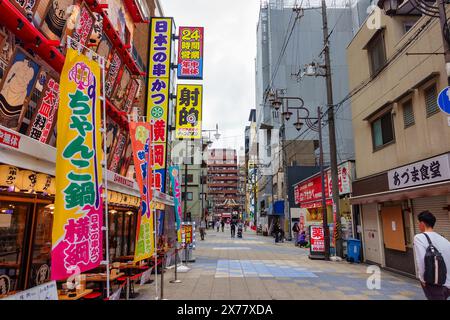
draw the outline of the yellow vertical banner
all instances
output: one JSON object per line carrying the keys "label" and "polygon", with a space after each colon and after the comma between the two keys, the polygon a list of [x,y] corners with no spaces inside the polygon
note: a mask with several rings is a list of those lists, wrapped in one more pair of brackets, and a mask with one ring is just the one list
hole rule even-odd
{"label": "yellow vertical banner", "polygon": [[200,139],[202,127],[201,125],[202,119],[202,85],[178,84],[177,87],[176,124],[176,139]]}
{"label": "yellow vertical banner", "polygon": [[64,279],[75,273],[83,272],[98,266],[103,258],[102,238],[103,214],[102,189],[102,172],[101,161],[102,157],[101,124],[101,109],[100,96],[101,74],[99,64],[74,50],[70,48],[66,52],[66,57],[60,80],[60,98],[58,110],[56,154],[56,186],[55,205],[52,236],[52,259],[51,270],[52,280]]}

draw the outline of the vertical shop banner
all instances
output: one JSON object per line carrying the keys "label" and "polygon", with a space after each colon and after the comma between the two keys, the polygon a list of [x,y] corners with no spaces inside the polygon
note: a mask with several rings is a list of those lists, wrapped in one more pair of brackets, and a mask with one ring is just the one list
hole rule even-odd
{"label": "vertical shop banner", "polygon": [[92,33],[94,24],[96,20],[93,14],[88,8],[84,2],[77,11],[74,9],[71,15],[68,19],[66,27],[66,35],[71,36],[75,41],[70,42],[73,49],[78,49],[79,44],[86,45]]}
{"label": "vertical shop banner", "polygon": [[177,98],[176,121],[176,138],[191,139],[201,139],[202,105],[202,85],[178,84],[177,87]]}
{"label": "vertical shop banner", "polygon": [[153,123],[154,176],[155,189],[165,193],[165,173],[166,167],[167,127],[169,103],[170,75],[171,67],[172,27],[173,23],[172,18],[151,18],[150,25],[150,40],[148,82],[147,117],[147,121]]}
{"label": "vertical shop banner", "polygon": [[122,108],[126,113],[130,113],[132,111],[133,103],[136,97],[139,87],[139,83],[136,79],[132,79],[129,86],[128,92],[125,99],[123,108]]}
{"label": "vertical shop banner", "polygon": [[179,177],[180,171],[179,166],[171,166],[169,169],[170,178],[173,192],[176,224],[177,240],[181,244],[181,225],[182,215],[181,196],[181,192],[180,175]]}
{"label": "vertical shop banner", "polygon": [[50,138],[53,131],[54,124],[56,123],[56,113],[59,102],[59,83],[52,77],[48,77],[37,105],[36,108],[35,114],[28,129],[28,136],[46,144]]}
{"label": "vertical shop banner", "polygon": [[311,225],[310,228],[310,252],[313,253],[321,253],[325,252],[324,235],[324,230],[322,226],[316,225]]}
{"label": "vertical shop banner", "polygon": [[98,266],[103,259],[102,234],[103,219],[102,184],[102,173],[101,160],[102,156],[100,90],[101,83],[100,66],[75,50],[69,48],[61,75],[60,86],[60,98],[57,127],[56,186],[55,206],[52,236],[52,280],[64,279],[77,272],[83,272]]}
{"label": "vertical shop banner", "polygon": [[122,65],[122,61],[117,51],[118,50],[115,50],[112,56],[111,61],[105,81],[105,94],[108,99],[111,97],[113,91],[114,85],[118,77],[119,73],[119,71]]}
{"label": "vertical shop banner", "polygon": [[130,133],[136,177],[139,187],[141,195],[141,200],[140,213],[138,217],[136,236],[136,242],[134,260],[136,262],[145,259],[150,258],[153,254],[155,247],[153,235],[153,226],[154,228],[153,217],[154,213],[150,207],[150,203],[152,199],[152,194],[153,174],[151,169],[152,161],[151,146],[153,138],[152,135],[152,128],[151,124],[143,122],[129,122]]}
{"label": "vertical shop banner", "polygon": [[204,32],[204,27],[179,27],[179,34],[178,57],[178,64],[177,75],[178,79],[188,79],[203,80],[203,54]]}

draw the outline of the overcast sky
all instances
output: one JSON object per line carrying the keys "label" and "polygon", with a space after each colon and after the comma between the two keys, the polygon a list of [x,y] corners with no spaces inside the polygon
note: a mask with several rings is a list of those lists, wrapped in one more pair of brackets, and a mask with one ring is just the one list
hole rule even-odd
{"label": "overcast sky", "polygon": [[248,116],[255,103],[255,75],[256,39],[256,29],[259,13],[260,0],[160,0],[166,17],[174,17],[176,26],[201,26],[205,27],[204,60],[204,79],[200,83],[204,85],[203,110],[203,129],[215,129],[215,123],[219,124],[220,139],[212,145],[213,148],[220,147],[239,148],[244,146],[244,130],[248,122]]}

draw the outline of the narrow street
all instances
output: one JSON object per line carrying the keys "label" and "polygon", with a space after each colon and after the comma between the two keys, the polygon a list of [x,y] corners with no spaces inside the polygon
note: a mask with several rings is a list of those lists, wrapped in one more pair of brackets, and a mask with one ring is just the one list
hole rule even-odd
{"label": "narrow street", "polygon": [[[425,300],[419,281],[381,270],[381,289],[369,290],[366,283],[370,274],[366,272],[367,264],[351,264],[345,261],[339,262],[329,262],[308,259],[308,249],[301,249],[288,242],[275,244],[273,238],[256,235],[253,231],[247,229],[242,238],[230,238],[230,230],[226,228],[224,233],[209,229],[204,241],[198,240],[194,253],[196,261],[187,265],[191,270],[186,273],[178,273],[178,278],[183,282],[173,284],[168,281],[174,280],[174,269],[167,270],[164,275],[164,299],[173,300],[222,300],[226,299],[237,300],[243,299],[250,300],[281,300],[290,299],[299,300],[303,299],[320,300],[326,299],[385,300]],[[136,291],[140,292],[138,299],[154,299],[156,286],[152,283],[142,286],[136,285]]]}

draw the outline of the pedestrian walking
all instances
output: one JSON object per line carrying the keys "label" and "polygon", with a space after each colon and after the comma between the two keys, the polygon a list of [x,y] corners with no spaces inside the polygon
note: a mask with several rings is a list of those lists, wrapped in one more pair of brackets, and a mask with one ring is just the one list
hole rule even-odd
{"label": "pedestrian walking", "polygon": [[234,220],[233,220],[230,222],[231,236],[233,239],[235,236],[236,228],[236,224]]}
{"label": "pedestrian walking", "polygon": [[300,228],[297,222],[295,222],[292,229],[294,236],[294,243],[296,247],[298,244],[298,239]]}
{"label": "pedestrian walking", "polygon": [[224,230],[225,222],[223,218],[222,218],[221,222],[222,232],[224,232]]}
{"label": "pedestrian walking", "polygon": [[218,219],[216,222],[216,227],[218,233],[220,228],[220,223]]}
{"label": "pedestrian walking", "polygon": [[205,240],[204,239],[206,232],[205,233],[206,224],[205,220],[202,219],[200,223],[199,230],[200,230],[201,240]]}
{"label": "pedestrian walking", "polygon": [[414,236],[414,249],[419,279],[425,295],[428,300],[447,300],[450,295],[450,242],[445,238],[434,231],[434,227],[436,222],[436,218],[429,210],[419,213],[418,218],[419,228],[421,233]]}

